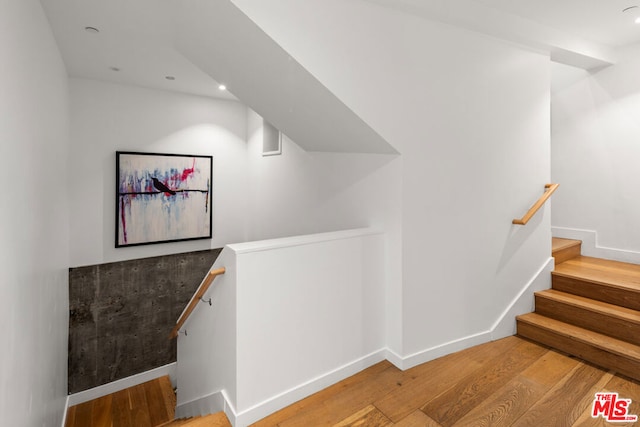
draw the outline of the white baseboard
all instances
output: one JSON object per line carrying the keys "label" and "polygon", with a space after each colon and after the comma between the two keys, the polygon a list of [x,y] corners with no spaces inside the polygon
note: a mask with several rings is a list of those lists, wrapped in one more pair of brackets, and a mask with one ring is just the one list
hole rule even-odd
{"label": "white baseboard", "polygon": [[515,316],[529,312],[534,311],[534,300],[533,293],[545,289],[549,289],[551,284],[551,272],[554,267],[554,259],[550,256],[502,313],[489,330],[484,331],[464,337],[403,357],[399,356],[395,353],[388,350],[393,359],[388,359],[400,369],[405,370],[448,354],[491,341],[510,336],[515,334],[516,330]]}
{"label": "white baseboard", "polygon": [[477,345],[490,341],[491,337],[490,330],[482,332],[441,344],[412,354],[402,358],[400,369],[405,370],[433,360],[446,355]]}
{"label": "white baseboard", "polygon": [[183,404],[176,408],[176,417],[187,417],[207,414],[224,411],[232,425],[236,427],[245,427],[277,411],[365,369],[384,360],[387,353],[387,349],[381,349],[298,386],[277,395],[239,413],[231,403],[224,390]]}
{"label": "white baseboard", "polygon": [[553,257],[549,257],[547,261],[533,276],[493,325],[491,329],[491,341],[495,340],[516,334],[516,324],[515,317],[519,315],[534,311],[534,292],[536,292],[551,288],[551,274],[555,265],[555,261]]}
{"label": "white baseboard", "polygon": [[237,417],[235,408],[231,404],[226,392],[223,390],[182,404],[177,406],[175,414],[176,419],[208,415],[222,411],[224,411],[232,426],[237,426]]}
{"label": "white baseboard", "polygon": [[235,426],[243,427],[255,422],[291,404],[340,381],[384,360],[386,353],[386,349],[381,349],[340,367],[300,385],[279,394],[254,406],[235,414]]}
{"label": "white baseboard", "polygon": [[216,392],[207,396],[184,403],[176,406],[175,415],[176,418],[185,418],[211,414],[224,411],[227,403],[227,400],[222,392]]}
{"label": "white baseboard", "polygon": [[640,264],[640,252],[633,251],[602,246],[598,243],[598,235],[597,231],[562,227],[551,227],[553,237],[582,240],[582,254],[586,256],[601,258],[631,263]]}
{"label": "white baseboard", "polygon": [[70,405],[69,404],[69,396],[67,396],[65,400],[64,411],[62,418],[61,427],[66,427],[66,421],[68,409]]}
{"label": "white baseboard", "polygon": [[396,353],[396,352],[388,348],[386,350],[386,357],[385,355],[386,360],[393,364],[395,366],[399,369],[404,370],[403,366],[404,362],[404,358]]}
{"label": "white baseboard", "polygon": [[69,395],[67,402],[67,408],[72,406],[105,396],[127,388],[135,386],[143,383],[166,375],[170,376],[173,385],[175,386],[176,370],[176,362],[138,374],[109,383],[80,392]]}
{"label": "white baseboard", "polygon": [[237,412],[234,407],[231,403],[225,391],[224,390],[221,392],[224,400],[224,409],[223,409],[233,427],[237,427]]}
{"label": "white baseboard", "polygon": [[[291,404],[342,380],[385,359],[389,361],[401,370],[405,370],[448,354],[491,341],[515,334],[515,316],[533,311],[533,292],[550,288],[551,278],[551,272],[554,267],[554,259],[549,257],[501,314],[489,330],[451,341],[404,357],[399,355],[393,350],[386,348],[372,353],[271,398],[239,413],[234,408],[223,391],[198,399],[202,403],[192,402],[185,404],[196,408],[198,404],[206,405],[221,397],[225,405],[222,409],[218,401],[215,411],[224,410],[232,424],[237,427],[245,427]],[[190,413],[186,415],[193,416],[201,413]]]}

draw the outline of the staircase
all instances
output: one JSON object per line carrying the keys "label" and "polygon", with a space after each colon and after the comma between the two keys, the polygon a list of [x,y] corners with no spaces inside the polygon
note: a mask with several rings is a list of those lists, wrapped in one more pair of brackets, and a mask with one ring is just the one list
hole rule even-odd
{"label": "staircase", "polygon": [[640,381],[640,265],[580,256],[580,241],[553,238],[553,255],[557,264],[552,274],[552,289],[535,293],[535,312],[517,316],[517,334],[522,336]]}
{"label": "staircase", "polygon": [[203,416],[174,420],[175,413],[176,397],[168,375],[99,398],[70,407],[67,412],[65,427],[173,427],[177,426],[198,427],[232,427],[224,412]]}

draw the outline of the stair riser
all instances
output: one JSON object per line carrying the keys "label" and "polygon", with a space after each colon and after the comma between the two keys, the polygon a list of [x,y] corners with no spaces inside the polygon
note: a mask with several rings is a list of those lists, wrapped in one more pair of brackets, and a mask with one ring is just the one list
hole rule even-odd
{"label": "stair riser", "polygon": [[636,310],[640,310],[640,292],[608,286],[606,284],[602,284],[591,282],[577,278],[563,276],[552,273],[552,288],[561,291],[585,297]]}
{"label": "stair riser", "polygon": [[581,255],[581,244],[576,245],[561,249],[553,252],[553,255],[556,265]]}
{"label": "stair riser", "polygon": [[535,301],[536,313],[558,320],[629,342],[636,345],[640,345],[640,325],[635,323],[630,322],[625,319],[614,317],[604,313],[597,312],[536,295]]}
{"label": "stair riser", "polygon": [[546,345],[588,361],[605,368],[613,370],[636,380],[640,380],[640,361],[629,359],[600,349],[582,341],[575,340],[570,337],[520,321],[517,321],[517,333],[521,336]]}

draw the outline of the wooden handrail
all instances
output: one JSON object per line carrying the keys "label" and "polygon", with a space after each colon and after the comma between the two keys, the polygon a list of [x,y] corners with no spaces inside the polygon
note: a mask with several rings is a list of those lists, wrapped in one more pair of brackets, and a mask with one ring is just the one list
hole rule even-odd
{"label": "wooden handrail", "polygon": [[545,184],[545,191],[541,197],[538,200],[528,211],[522,218],[513,220],[512,223],[519,225],[526,225],[528,222],[543,205],[556,190],[560,184]]}
{"label": "wooden handrail", "polygon": [[203,296],[207,291],[213,281],[217,276],[225,273],[225,268],[224,267],[210,271],[201,284],[178,320],[175,327],[173,329],[170,334],[169,339],[177,338],[180,329],[184,324]]}

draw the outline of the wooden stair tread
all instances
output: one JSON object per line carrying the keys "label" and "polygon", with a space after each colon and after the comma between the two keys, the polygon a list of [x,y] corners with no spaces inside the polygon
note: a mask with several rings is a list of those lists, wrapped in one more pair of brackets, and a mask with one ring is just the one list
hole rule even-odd
{"label": "wooden stair tread", "polygon": [[110,427],[114,425],[125,427],[154,427],[165,423],[173,419],[175,415],[175,395],[169,377],[164,376],[116,392],[102,397],[72,406],[68,409],[65,427]]}
{"label": "wooden stair tread", "polygon": [[580,246],[582,242],[579,240],[568,239],[562,238],[554,238],[556,237],[552,238],[552,253],[575,246]]}
{"label": "wooden stair tread", "polygon": [[551,275],[580,279],[588,282],[600,284],[606,286],[617,287],[636,292],[640,292],[640,265],[633,264],[582,256],[580,256],[557,265]]}
{"label": "wooden stair tread", "polygon": [[581,255],[581,246],[582,242],[579,240],[575,240],[559,238],[552,238],[552,255],[555,260],[555,264],[557,265]]}
{"label": "wooden stair tread", "polygon": [[580,341],[586,344],[617,355],[636,361],[640,363],[640,346],[636,345],[570,324],[563,322],[535,313],[528,313],[517,317],[518,321],[525,322],[543,329],[551,331],[564,336],[571,340]]}
{"label": "wooden stair tread", "polygon": [[636,324],[640,326],[640,311],[635,310],[604,302],[568,293],[552,289],[536,292],[535,295],[540,297],[549,299],[574,306],[580,307],[587,310],[604,314],[605,315],[619,318],[626,321]]}

